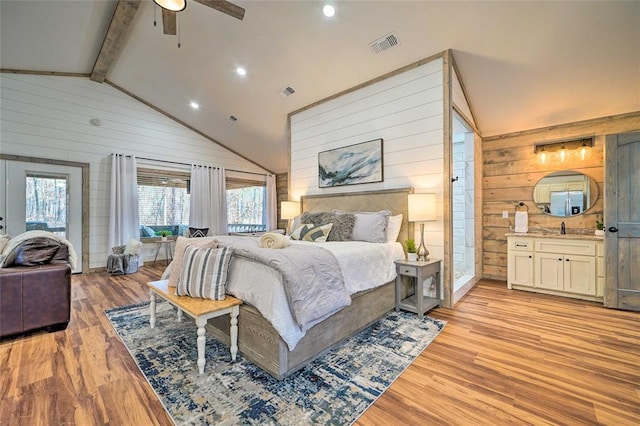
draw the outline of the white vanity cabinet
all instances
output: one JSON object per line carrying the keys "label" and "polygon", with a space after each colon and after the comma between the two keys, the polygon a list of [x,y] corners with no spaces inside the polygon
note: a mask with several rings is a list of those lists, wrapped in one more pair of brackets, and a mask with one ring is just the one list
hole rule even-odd
{"label": "white vanity cabinet", "polygon": [[558,236],[548,237],[541,234],[507,234],[508,244],[508,288],[527,290],[597,301],[602,301],[604,280],[603,247],[602,239],[589,236],[572,237],[568,236]]}

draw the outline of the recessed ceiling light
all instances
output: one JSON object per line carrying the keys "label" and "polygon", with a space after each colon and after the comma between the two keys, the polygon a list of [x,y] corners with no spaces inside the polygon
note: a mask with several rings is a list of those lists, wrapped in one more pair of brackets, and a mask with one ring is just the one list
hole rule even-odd
{"label": "recessed ceiling light", "polygon": [[194,101],[192,101],[191,100],[190,105],[193,109],[199,109],[200,107],[198,103]]}
{"label": "recessed ceiling light", "polygon": [[236,70],[237,74],[241,76],[245,76],[247,73],[246,69],[242,67],[237,67]]}
{"label": "recessed ceiling light", "polygon": [[333,17],[335,14],[335,8],[333,5],[327,4],[323,7],[323,14],[327,17]]}

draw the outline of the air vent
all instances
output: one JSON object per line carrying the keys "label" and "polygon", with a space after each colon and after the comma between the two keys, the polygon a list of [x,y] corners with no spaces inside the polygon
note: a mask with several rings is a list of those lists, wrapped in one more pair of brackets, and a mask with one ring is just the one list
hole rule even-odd
{"label": "air vent", "polygon": [[232,115],[231,114],[228,118],[229,121],[233,123],[237,122],[238,120],[238,118],[236,116]]}
{"label": "air vent", "polygon": [[281,90],[280,93],[281,97],[285,98],[295,93],[295,91],[291,86],[287,86]]}
{"label": "air vent", "polygon": [[369,44],[373,52],[377,54],[382,53],[382,52],[400,44],[398,37],[393,33],[389,33],[381,38]]}

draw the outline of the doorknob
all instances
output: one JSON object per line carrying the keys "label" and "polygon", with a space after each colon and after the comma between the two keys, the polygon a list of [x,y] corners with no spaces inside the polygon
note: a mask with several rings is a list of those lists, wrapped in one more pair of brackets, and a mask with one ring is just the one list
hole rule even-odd
{"label": "doorknob", "polygon": [[618,232],[618,229],[615,227],[610,227],[609,226],[608,231],[613,233]]}

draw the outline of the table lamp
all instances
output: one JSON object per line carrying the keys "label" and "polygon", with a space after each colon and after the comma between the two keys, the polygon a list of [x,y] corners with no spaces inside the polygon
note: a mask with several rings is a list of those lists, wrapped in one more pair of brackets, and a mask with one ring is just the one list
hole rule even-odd
{"label": "table lamp", "polygon": [[287,229],[284,231],[288,231],[290,224],[291,219],[295,218],[299,214],[300,208],[300,203],[295,201],[281,201],[281,219],[288,221],[287,225]]}
{"label": "table lamp", "polygon": [[418,193],[420,194],[408,194],[408,220],[411,222],[420,222],[420,244],[418,248],[418,260],[426,261],[428,258],[429,252],[424,244],[424,221],[433,221],[437,219],[436,212],[436,194]]}

